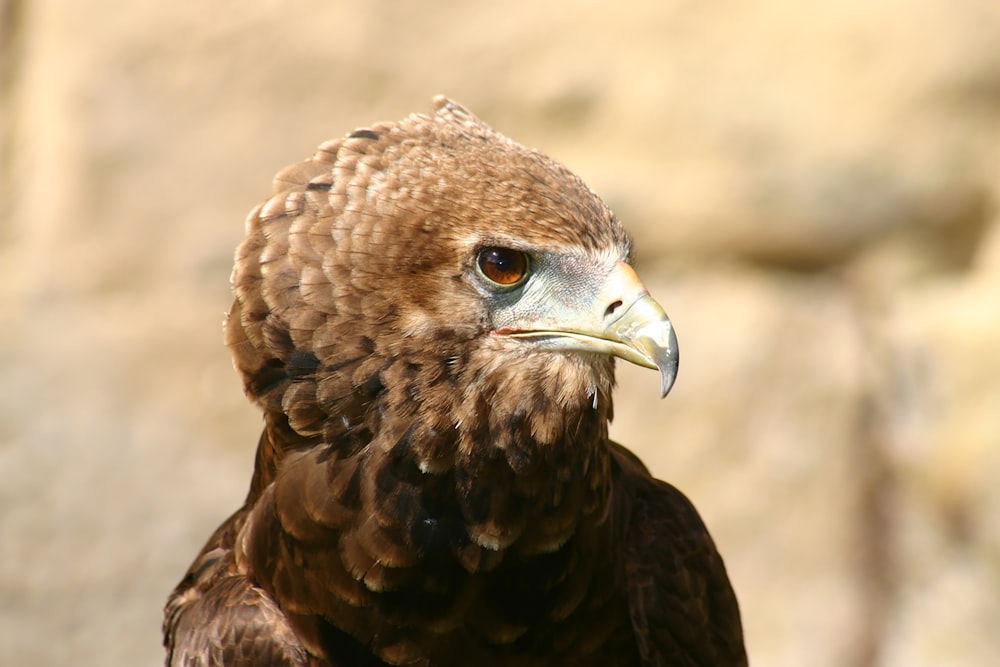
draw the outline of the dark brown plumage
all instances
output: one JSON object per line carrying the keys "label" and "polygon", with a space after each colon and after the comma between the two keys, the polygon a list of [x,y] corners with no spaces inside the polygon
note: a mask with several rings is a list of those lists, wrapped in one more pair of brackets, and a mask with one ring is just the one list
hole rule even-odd
{"label": "dark brown plumage", "polygon": [[614,356],[661,369],[665,393],[676,371],[676,344],[669,322],[627,264],[630,243],[619,223],[597,196],[561,165],[498,134],[458,105],[438,97],[434,117],[417,115],[353,132],[277,175],[274,195],[250,214],[233,273],[235,301],[226,323],[226,338],[248,394],[265,412],[254,475],[246,503],[215,532],[169,599],[164,628],[169,665],[478,665],[723,665],[746,665],[738,608],[721,559],[692,504],[672,486],[652,478],[636,457],[608,439]]}

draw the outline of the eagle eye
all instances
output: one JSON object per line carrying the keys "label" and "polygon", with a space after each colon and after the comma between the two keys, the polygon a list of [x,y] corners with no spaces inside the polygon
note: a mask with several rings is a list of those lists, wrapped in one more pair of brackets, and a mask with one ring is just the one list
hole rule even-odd
{"label": "eagle eye", "polygon": [[518,250],[499,247],[487,247],[480,250],[477,257],[477,267],[482,276],[496,285],[503,287],[512,287],[517,285],[525,279],[529,271],[529,260],[527,254]]}

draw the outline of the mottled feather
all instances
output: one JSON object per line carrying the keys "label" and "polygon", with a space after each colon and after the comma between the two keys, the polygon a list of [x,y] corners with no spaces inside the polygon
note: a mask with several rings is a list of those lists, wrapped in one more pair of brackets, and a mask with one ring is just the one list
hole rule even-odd
{"label": "mottled feather", "polygon": [[[233,272],[234,301],[224,334],[248,395],[264,412],[264,425],[246,504],[214,533],[168,601],[164,628],[168,665],[386,665],[746,665],[737,604],[718,553],[691,503],[672,487],[652,478],[636,457],[608,439],[614,362],[607,354],[546,349],[544,344],[511,336],[511,312],[547,318],[576,308],[578,296],[600,288],[598,278],[628,262],[630,243],[619,221],[583,182],[555,161],[506,139],[454,102],[437,98],[435,114],[373,125],[322,145],[314,156],[277,174],[273,195],[250,213]],[[501,289],[476,274],[477,251],[495,245],[531,256],[534,288]]]}

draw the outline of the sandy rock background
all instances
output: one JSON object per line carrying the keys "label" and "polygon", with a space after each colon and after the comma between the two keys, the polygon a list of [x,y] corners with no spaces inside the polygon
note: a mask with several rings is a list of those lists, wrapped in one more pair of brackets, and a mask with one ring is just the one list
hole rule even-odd
{"label": "sandy rock background", "polygon": [[245,401],[220,336],[232,256],[247,211],[268,193],[272,173],[357,126],[429,109],[432,94],[447,92],[500,130],[565,162],[607,199],[635,234],[640,271],[679,329],[683,359],[678,385],[666,401],[656,399],[656,374],[621,365],[615,434],[695,500],[717,539],[740,597],[753,665],[835,667],[993,665],[1000,654],[1000,114],[1000,5],[993,0],[908,0],[821,2],[782,0],[567,2],[335,2],[312,0],[169,3],[146,0],[0,0],[0,665],[158,665],[161,603],[213,527],[239,504],[249,478],[260,419]]}

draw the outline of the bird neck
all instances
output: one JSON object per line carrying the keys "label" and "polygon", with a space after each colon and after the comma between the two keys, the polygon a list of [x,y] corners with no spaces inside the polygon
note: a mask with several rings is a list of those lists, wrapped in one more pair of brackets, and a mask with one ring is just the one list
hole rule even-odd
{"label": "bird neck", "polygon": [[[444,381],[445,391],[424,394],[418,384],[401,391],[399,382],[365,383],[372,398],[367,408],[329,416],[322,439],[295,438],[287,420],[272,412],[258,458],[260,496],[243,539],[250,576],[279,600],[300,581],[322,581],[325,593],[315,599],[313,612],[377,650],[375,632],[385,643],[398,642],[420,656],[436,650],[411,636],[413,627],[428,627],[427,636],[470,643],[467,651],[483,651],[485,646],[558,644],[564,649],[629,629],[606,621],[605,615],[620,612],[623,602],[614,596],[616,574],[600,566],[614,542],[608,517],[611,505],[612,459],[607,433],[611,406],[606,394],[546,404],[539,396],[545,376],[526,378],[521,391],[505,391],[486,375],[473,389]],[[593,617],[586,636],[577,635],[570,618]],[[375,621],[380,614],[396,620],[390,627]],[[268,540],[276,529],[284,536],[278,542]],[[379,376],[391,380],[392,371],[385,368]]]}
{"label": "bird neck", "polygon": [[420,548],[428,553],[437,550],[436,540],[446,538],[450,545],[466,541],[469,561],[462,564],[474,572],[480,560],[491,562],[511,548],[523,555],[552,552],[571,538],[580,524],[594,525],[604,522],[610,498],[608,427],[611,412],[610,382],[594,383],[590,394],[581,382],[579,392],[553,391],[554,378],[542,373],[519,377],[517,389],[505,385],[511,374],[479,374],[475,383],[456,383],[450,390],[431,393],[387,391],[369,427],[374,438],[365,464],[387,488],[394,484],[419,496],[422,525],[429,527]]}

